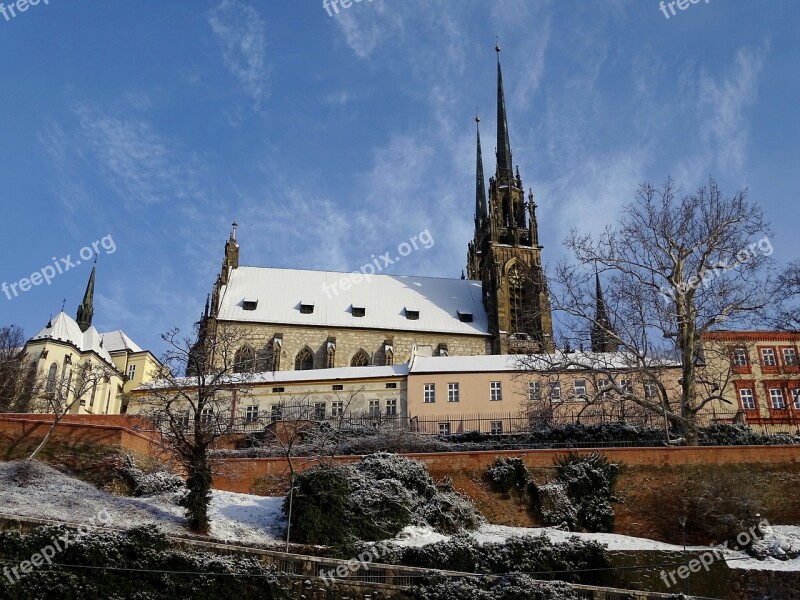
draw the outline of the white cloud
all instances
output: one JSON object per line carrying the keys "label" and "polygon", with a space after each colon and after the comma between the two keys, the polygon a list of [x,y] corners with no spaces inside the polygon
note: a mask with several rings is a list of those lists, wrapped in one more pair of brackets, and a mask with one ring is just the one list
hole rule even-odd
{"label": "white cloud", "polygon": [[222,57],[225,65],[242,84],[252,98],[257,110],[267,93],[266,86],[268,71],[265,58],[266,44],[266,30],[265,23],[256,9],[250,4],[228,0],[222,0],[209,14],[208,20],[222,52]]}

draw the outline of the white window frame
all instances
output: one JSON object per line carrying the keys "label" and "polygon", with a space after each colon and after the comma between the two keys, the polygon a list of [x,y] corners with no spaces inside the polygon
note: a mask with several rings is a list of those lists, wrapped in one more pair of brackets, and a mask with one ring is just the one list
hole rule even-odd
{"label": "white window frame", "polygon": [[502,382],[498,381],[491,381],[490,384],[490,401],[502,401]]}
{"label": "white window frame", "polygon": [[528,387],[528,399],[532,401],[537,401],[541,400],[541,381],[530,381]]}
{"label": "white window frame", "polygon": [[423,398],[424,403],[435,403],[436,399],[435,394],[435,383],[425,383],[423,389],[424,393]]}
{"label": "white window frame", "polygon": [[769,388],[770,404],[771,408],[775,410],[785,410],[786,408],[785,397],[782,388]]}
{"label": "white window frame", "polygon": [[761,348],[762,366],[773,367],[777,366],[777,359],[774,348]]}
{"label": "white window frame", "polygon": [[733,349],[733,355],[732,360],[733,366],[738,367],[745,367],[749,365],[749,358],[748,353],[746,348],[740,346]]}
{"label": "white window frame", "polygon": [[497,421],[490,421],[490,435],[503,435],[503,420]]}
{"label": "white window frame", "polygon": [[344,412],[344,401],[333,401],[331,405],[331,415],[335,417],[339,416],[343,416]]}
{"label": "white window frame", "polygon": [[576,379],[574,382],[574,391],[576,397],[587,397],[587,384],[585,379]]}
{"label": "white window frame", "polygon": [[130,364],[128,367],[128,380],[132,382],[135,377],[136,373],[136,364]]}
{"label": "white window frame", "polygon": [[258,420],[259,405],[251,405],[245,407],[245,423],[252,423]]}
{"label": "white window frame", "polygon": [[452,402],[456,403],[460,401],[459,387],[459,383],[455,382],[456,383],[448,383],[448,402]]}
{"label": "white window frame", "polygon": [[554,382],[549,382],[549,397],[551,402],[562,402],[561,387],[561,383],[558,381]]}
{"label": "white window frame", "polygon": [[796,410],[800,410],[800,388],[790,388],[790,392],[793,406]]}
{"label": "white window frame", "polygon": [[450,435],[451,431],[451,425],[449,421],[447,422],[440,422],[438,423],[439,431],[439,435]]}
{"label": "white window frame", "polygon": [[751,388],[740,388],[739,391],[740,406],[741,406],[743,410],[756,410],[756,406],[754,390]]}
{"label": "white window frame", "polygon": [[[798,366],[798,361],[797,352],[794,347],[786,347],[781,349],[784,365],[789,366]],[[791,359],[787,361],[787,354],[791,355]]]}
{"label": "white window frame", "polygon": [[380,403],[380,399],[370,399],[368,407],[369,415],[375,417],[380,416],[381,412]]}
{"label": "white window frame", "polygon": [[645,398],[654,398],[658,396],[658,387],[655,383],[649,382],[644,382],[644,390]]}
{"label": "white window frame", "polygon": [[386,400],[386,416],[397,416],[397,398],[391,398]]}

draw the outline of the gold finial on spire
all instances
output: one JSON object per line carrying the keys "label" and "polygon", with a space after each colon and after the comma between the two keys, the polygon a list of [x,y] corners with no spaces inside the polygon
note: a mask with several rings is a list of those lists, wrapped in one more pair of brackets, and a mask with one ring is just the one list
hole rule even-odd
{"label": "gold finial on spire", "polygon": [[500,37],[498,34],[496,37],[497,41],[495,49],[497,53],[501,53]]}

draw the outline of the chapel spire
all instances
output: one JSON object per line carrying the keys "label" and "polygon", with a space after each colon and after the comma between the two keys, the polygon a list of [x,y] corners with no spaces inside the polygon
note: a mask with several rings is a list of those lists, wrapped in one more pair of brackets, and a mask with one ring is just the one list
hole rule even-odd
{"label": "chapel spire", "polygon": [[499,44],[495,47],[497,54],[497,146],[496,151],[497,165],[496,178],[499,184],[506,182],[510,183],[514,183],[514,178],[506,109],[504,95],[502,72],[500,61],[500,54],[501,48]]}
{"label": "chapel spire", "polygon": [[484,173],[479,125],[480,121],[480,117],[476,115],[475,119],[476,123],[477,143],[476,174],[476,195],[475,218],[475,231],[476,239],[483,230],[485,224],[487,219],[487,200]]}
{"label": "chapel spire", "polygon": [[93,298],[95,285],[96,267],[96,258],[93,266],[84,296],[83,301],[78,308],[76,321],[83,333],[91,326],[94,311],[93,304]]}
{"label": "chapel spire", "polygon": [[595,268],[595,283],[596,287],[595,294],[596,305],[595,310],[595,317],[591,332],[591,344],[593,352],[616,352],[619,348],[614,342],[615,335],[608,317],[607,308],[602,294],[602,290],[599,276],[599,272]]}

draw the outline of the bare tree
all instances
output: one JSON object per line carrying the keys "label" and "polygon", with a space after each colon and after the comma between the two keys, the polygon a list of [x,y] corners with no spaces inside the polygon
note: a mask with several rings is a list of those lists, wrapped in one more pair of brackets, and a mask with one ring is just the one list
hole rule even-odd
{"label": "bare tree", "polygon": [[[579,264],[561,261],[551,282],[554,294],[553,305],[573,343],[588,338],[587,332],[593,328],[609,337],[621,352],[608,366],[585,364],[575,355],[564,357],[567,365],[600,369],[616,393],[653,412],[660,413],[683,435],[690,446],[698,443],[697,414],[715,400],[726,402],[720,381],[712,380],[702,366],[701,339],[705,333],[724,326],[753,326],[771,302],[772,276],[770,231],[760,206],[747,200],[747,191],[739,191],[732,197],[724,197],[713,178],[695,193],[681,198],[671,178],[659,189],[644,183],[637,192],[636,201],[625,206],[617,225],[595,236],[573,230],[565,243]],[[658,390],[658,396],[647,395],[636,389],[626,392],[620,384],[619,367]],[[607,321],[598,320],[593,271],[588,273],[591,264],[603,275]],[[680,365],[679,390],[673,395],[663,376],[672,361]]]}
{"label": "bare tree", "polygon": [[55,371],[47,376],[46,381],[40,381],[41,389],[32,401],[37,412],[54,414],[54,419],[48,431],[40,443],[29,456],[29,460],[33,459],[47,443],[60,422],[78,406],[87,406],[90,413],[96,406],[103,403],[103,398],[98,396],[104,385],[112,385],[111,377],[121,377],[112,365],[88,359],[72,367],[68,364],[64,366],[60,378],[55,376]]}
{"label": "bare tree", "polygon": [[776,296],[778,300],[776,313],[773,318],[774,327],[781,330],[800,331],[800,260],[796,260],[789,263],[781,272],[777,278]]}
{"label": "bare tree", "polygon": [[[193,532],[207,533],[209,525],[208,508],[210,499],[214,459],[210,451],[218,438],[230,432],[235,418],[237,404],[249,396],[253,374],[240,372],[240,365],[235,363],[236,351],[245,344],[243,333],[237,328],[228,327],[210,331],[198,330],[199,342],[183,336],[176,327],[161,336],[169,346],[162,359],[164,369],[158,378],[150,384],[145,396],[138,400],[143,410],[158,426],[170,444],[175,456],[187,474],[187,494],[183,502],[187,511],[188,525]],[[185,371],[192,374],[185,377],[177,376]]]}
{"label": "bare tree", "polygon": [[36,374],[35,367],[26,366],[24,347],[26,342],[23,330],[16,325],[0,327],[0,413],[12,412],[16,413],[29,412],[33,396],[36,391]]}

